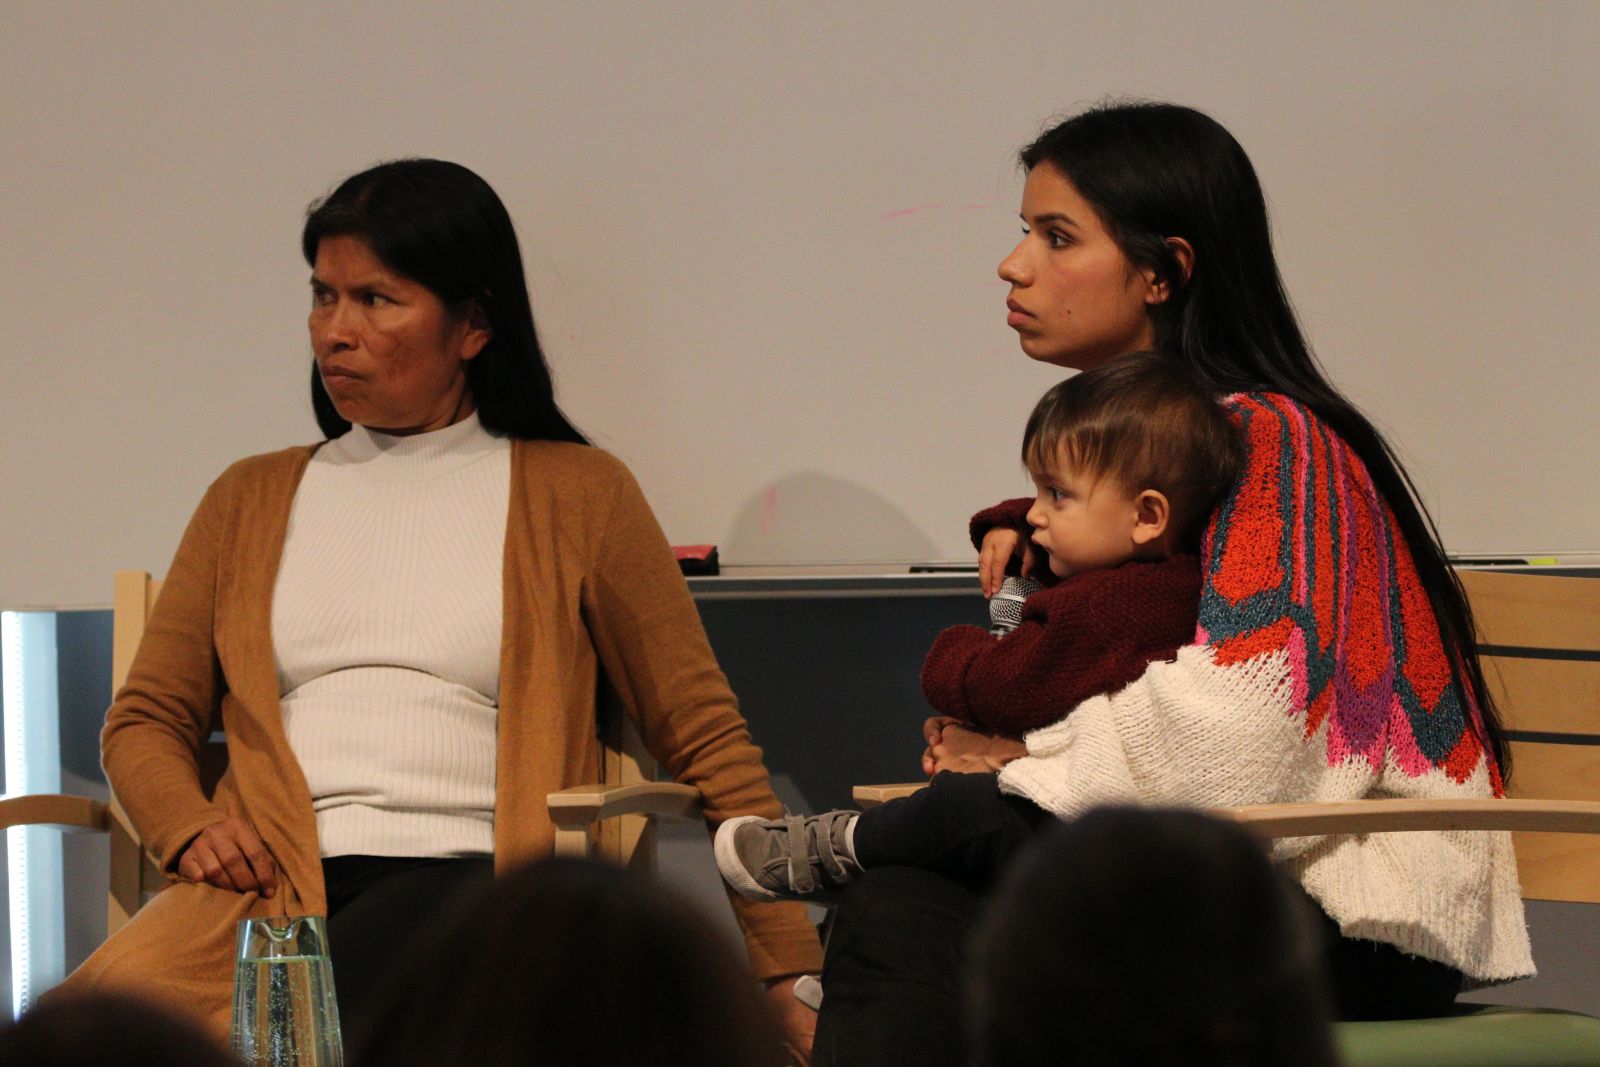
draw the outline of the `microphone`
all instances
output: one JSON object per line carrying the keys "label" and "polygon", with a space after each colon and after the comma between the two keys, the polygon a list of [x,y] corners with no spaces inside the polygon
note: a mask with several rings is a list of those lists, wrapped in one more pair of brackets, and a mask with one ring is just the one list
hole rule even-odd
{"label": "microphone", "polygon": [[1030,578],[1007,576],[998,590],[989,601],[989,610],[991,622],[990,633],[999,639],[1011,633],[1020,624],[1024,600],[1044,587],[1040,583]]}

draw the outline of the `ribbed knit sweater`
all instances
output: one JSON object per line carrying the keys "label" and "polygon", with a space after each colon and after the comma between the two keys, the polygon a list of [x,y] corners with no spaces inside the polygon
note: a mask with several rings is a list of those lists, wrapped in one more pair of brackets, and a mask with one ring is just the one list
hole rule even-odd
{"label": "ribbed knit sweater", "polygon": [[285,731],[311,791],[322,855],[449,856],[492,854],[504,546],[510,485],[510,440],[489,435],[475,416],[431,433],[396,437],[356,426],[312,455],[295,495],[273,601],[272,631]]}
{"label": "ribbed knit sweater", "polygon": [[[1065,817],[1111,801],[1211,806],[1387,797],[1486,797],[1502,795],[1499,773],[1474,728],[1478,710],[1453,684],[1437,624],[1408,550],[1360,457],[1306,407],[1276,394],[1243,394],[1227,399],[1246,445],[1246,470],[1208,527],[1202,552],[1206,574],[1194,642],[1114,694],[1091,697],[1060,722],[1026,735],[1028,755],[1004,767],[1000,786]],[[1510,835],[1492,832],[1444,831],[1293,838],[1276,841],[1274,854],[1350,937],[1380,941],[1460,969],[1474,986],[1534,974]]]}
{"label": "ribbed knit sweater", "polygon": [[1140,677],[1152,661],[1173,659],[1179,647],[1193,642],[1201,582],[1199,560],[1191,555],[1156,561],[1130,561],[1117,567],[1084,572],[1033,594],[1024,603],[1020,625],[1003,639],[976,625],[953,626],[938,634],[923,665],[922,690],[937,711],[1012,738],[1056,721],[1088,697],[1114,691]]}
{"label": "ribbed knit sweater", "polygon": [[[285,732],[270,619],[290,511],[309,461],[325,444],[252,457],[231,466],[208,490],[183,536],[125,683],[108,712],[101,747],[107,777],[143,843],[170,876],[186,844],[204,827],[233,818],[248,819],[277,863],[278,891],[270,900],[176,877],[65,981],[60,994],[126,988],[181,1014],[202,1018],[226,1040],[238,921],[247,916],[327,913],[319,836],[311,791]],[[549,852],[556,832],[546,807],[549,792],[602,777],[596,710],[600,674],[667,775],[699,790],[710,825],[744,813],[772,819],[782,813],[667,541],[636,482],[620,462],[599,449],[559,442],[518,440],[511,443],[510,498],[503,538],[493,856],[500,872]],[[758,903],[734,899],[757,979],[813,971],[822,963],[816,933],[800,905]],[[209,796],[201,787],[198,751],[219,724],[227,732],[228,769]]]}

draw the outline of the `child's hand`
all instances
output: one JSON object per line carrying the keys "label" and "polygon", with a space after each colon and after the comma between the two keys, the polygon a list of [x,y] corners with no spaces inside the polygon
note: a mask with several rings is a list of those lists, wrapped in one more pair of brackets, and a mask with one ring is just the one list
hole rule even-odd
{"label": "child's hand", "polygon": [[964,725],[961,720],[948,716],[934,716],[926,719],[924,725],[924,735],[926,746],[921,760],[922,772],[927,777],[931,777],[935,770],[935,762],[934,751],[944,745],[944,731],[949,728]]}
{"label": "child's hand", "polygon": [[972,753],[967,753],[960,756],[947,758],[940,762],[935,768],[935,772],[967,773],[996,774],[999,767],[993,766],[983,757]]}
{"label": "child's hand", "polygon": [[1006,570],[1013,556],[1021,555],[1021,573],[1025,578],[1032,575],[1036,561],[1035,551],[1031,543],[1024,540],[1022,534],[1014,529],[1003,527],[994,527],[985,534],[980,552],[980,584],[985,597],[991,597],[999,590],[1006,575]]}
{"label": "child's hand", "polygon": [[964,773],[995,773],[1008,762],[1027,754],[1026,747],[1021,742],[987,733],[948,717],[937,717],[926,720],[924,733],[929,743],[922,760],[923,772],[930,777],[937,772],[946,770]]}

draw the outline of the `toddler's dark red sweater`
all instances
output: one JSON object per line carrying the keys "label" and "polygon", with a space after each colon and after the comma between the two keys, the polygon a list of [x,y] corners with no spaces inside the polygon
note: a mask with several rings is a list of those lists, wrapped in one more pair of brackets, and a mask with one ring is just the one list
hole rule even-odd
{"label": "toddler's dark red sweater", "polygon": [[1152,661],[1174,659],[1178,648],[1194,642],[1202,577],[1198,557],[1185,555],[1154,562],[1133,561],[1117,567],[1075,575],[1034,594],[1024,604],[1022,622],[1010,635],[999,639],[975,624],[950,627],[937,637],[924,664],[921,687],[936,711],[1016,739],[1028,731],[1058,721],[1085,698],[1118,690],[1141,676]]}

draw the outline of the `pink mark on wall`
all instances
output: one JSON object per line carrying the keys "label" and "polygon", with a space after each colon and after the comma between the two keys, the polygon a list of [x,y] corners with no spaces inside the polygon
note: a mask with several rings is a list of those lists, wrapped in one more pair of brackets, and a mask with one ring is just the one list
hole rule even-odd
{"label": "pink mark on wall", "polygon": [[989,209],[997,203],[999,199],[997,196],[984,201],[965,204],[958,207],[954,210],[963,211],[976,211]]}
{"label": "pink mark on wall", "polygon": [[776,524],[776,517],[778,494],[777,487],[768,487],[763,494],[761,509],[760,527],[763,534],[770,533]]}
{"label": "pink mark on wall", "polygon": [[904,208],[889,212],[883,215],[882,219],[891,219],[907,217],[915,214],[945,207],[944,203],[934,203]]}

